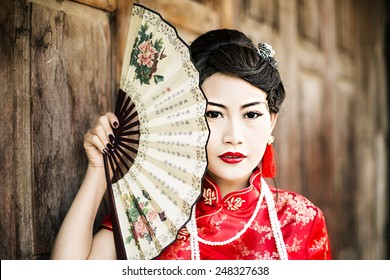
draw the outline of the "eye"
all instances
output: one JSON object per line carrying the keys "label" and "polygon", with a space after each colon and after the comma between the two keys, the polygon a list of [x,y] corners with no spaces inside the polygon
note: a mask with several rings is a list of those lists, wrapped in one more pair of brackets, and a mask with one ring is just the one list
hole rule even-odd
{"label": "eye", "polygon": [[263,115],[263,113],[258,112],[254,111],[250,111],[244,114],[244,118],[253,119],[255,119]]}
{"label": "eye", "polygon": [[207,111],[206,113],[206,117],[213,119],[215,119],[223,117],[222,113],[217,111]]}

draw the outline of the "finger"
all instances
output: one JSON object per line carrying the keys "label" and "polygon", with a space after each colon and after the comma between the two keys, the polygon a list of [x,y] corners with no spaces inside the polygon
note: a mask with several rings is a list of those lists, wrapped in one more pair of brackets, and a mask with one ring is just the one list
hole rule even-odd
{"label": "finger", "polygon": [[105,146],[97,135],[93,133],[90,132],[92,131],[88,131],[88,132],[85,136],[84,146],[87,148],[90,146],[93,146],[97,149],[103,153],[106,153],[105,148]]}
{"label": "finger", "polygon": [[[109,143],[110,141],[113,145],[115,142],[115,140],[111,124],[107,114],[106,115],[100,116],[94,128],[94,132],[100,137],[105,144]],[[103,133],[102,132],[104,132],[105,137],[103,137]]]}
{"label": "finger", "polygon": [[106,114],[106,115],[111,125],[114,129],[117,129],[119,126],[119,121],[117,117],[114,113],[110,112],[109,112],[107,113]]}
{"label": "finger", "polygon": [[110,152],[110,153],[114,151],[114,145],[113,145],[115,142],[111,127],[108,128],[108,132],[107,130],[107,126],[109,126],[108,122],[107,118],[105,118],[106,122],[104,125],[98,125],[96,126],[94,131],[95,135],[97,135],[100,141],[104,146],[106,150],[106,151]]}

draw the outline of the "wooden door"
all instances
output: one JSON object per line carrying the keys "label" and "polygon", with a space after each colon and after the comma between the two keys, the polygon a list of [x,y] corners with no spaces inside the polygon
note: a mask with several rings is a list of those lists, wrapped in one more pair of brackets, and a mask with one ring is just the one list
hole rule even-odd
{"label": "wooden door", "polygon": [[[1,226],[2,238],[0,252],[0,259],[31,259],[48,258],[53,240],[66,213],[78,189],[86,169],[87,161],[83,148],[83,137],[98,116],[112,109],[113,98],[117,85],[117,59],[112,52],[119,53],[120,44],[114,44],[119,32],[114,30],[115,16],[121,15],[123,23],[127,22],[131,1],[45,1],[8,1],[2,4],[0,21],[2,29],[1,60],[1,80],[5,82],[1,91],[2,109],[2,121],[1,162],[0,194],[2,198],[1,209],[2,217]],[[98,219],[102,217],[106,205],[102,204]],[[121,24],[115,25],[120,30]]]}

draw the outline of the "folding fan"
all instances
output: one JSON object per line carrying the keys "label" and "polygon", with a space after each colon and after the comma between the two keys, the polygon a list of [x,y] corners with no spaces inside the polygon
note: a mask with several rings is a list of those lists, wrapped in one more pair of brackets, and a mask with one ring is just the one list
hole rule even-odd
{"label": "folding fan", "polygon": [[115,111],[121,126],[114,130],[115,138],[115,151],[110,155],[104,157],[108,187],[112,202],[111,207],[115,241],[118,259],[152,259],[159,255],[161,251],[175,240],[179,231],[189,219],[192,207],[200,195],[202,179],[207,166],[206,151],[205,147],[209,134],[208,128],[204,115],[207,101],[199,87],[199,73],[191,61],[188,47],[178,35],[175,28],[170,25],[158,14],[136,3],[132,11],[118,96]]}

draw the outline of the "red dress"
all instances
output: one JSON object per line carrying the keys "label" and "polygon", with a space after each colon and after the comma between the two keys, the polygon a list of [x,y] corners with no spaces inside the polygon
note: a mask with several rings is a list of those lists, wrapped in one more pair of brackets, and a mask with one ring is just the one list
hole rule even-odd
{"label": "red dress", "polygon": [[[300,194],[281,190],[270,187],[272,193],[276,202],[276,209],[284,241],[289,259],[331,259],[330,245],[324,217],[321,210]],[[241,231],[245,224],[251,217],[259,199],[261,187],[261,172],[257,169],[250,178],[250,187],[230,193],[222,198],[218,187],[207,175],[204,180],[202,196],[196,205],[196,218],[199,237],[211,241],[224,241],[231,238]],[[268,260],[279,259],[279,256],[270,222],[267,203],[263,199],[259,213],[253,222],[242,236],[229,244],[221,246],[213,246],[199,243],[200,259],[221,260],[253,260],[257,259]],[[185,226],[179,233],[177,239],[160,254],[156,259],[186,260],[191,259],[190,235]],[[101,225],[105,228],[111,229],[110,219],[105,219]]]}

